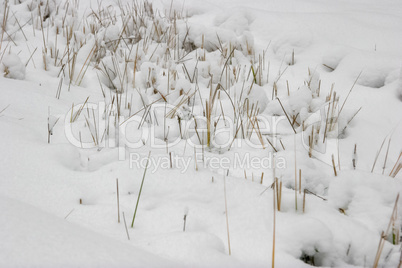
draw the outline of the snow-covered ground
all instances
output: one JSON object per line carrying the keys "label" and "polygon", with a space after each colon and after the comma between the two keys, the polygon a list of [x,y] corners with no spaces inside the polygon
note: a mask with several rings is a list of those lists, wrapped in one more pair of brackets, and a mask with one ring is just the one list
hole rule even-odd
{"label": "snow-covered ground", "polygon": [[251,0],[188,1],[164,0],[147,2],[124,0],[91,1],[39,0],[2,0],[0,7],[0,149],[0,267],[310,267],[396,267],[400,264],[401,194],[402,166],[402,2],[389,0],[379,1]]}

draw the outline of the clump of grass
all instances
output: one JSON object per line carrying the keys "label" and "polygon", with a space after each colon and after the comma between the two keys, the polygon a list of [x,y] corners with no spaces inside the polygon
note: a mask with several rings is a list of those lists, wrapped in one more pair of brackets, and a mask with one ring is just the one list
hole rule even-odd
{"label": "clump of grass", "polygon": [[282,181],[279,181],[279,180],[276,176],[273,185],[273,186],[275,198],[276,209],[279,211],[281,211],[282,192]]}
{"label": "clump of grass", "polygon": [[0,63],[2,62],[2,58],[4,54],[6,49],[5,48],[3,53],[2,50],[2,48],[5,32],[8,36],[7,29],[8,17],[10,9],[8,0],[5,0],[4,5],[3,16],[3,20],[1,26],[1,30],[0,45]]}

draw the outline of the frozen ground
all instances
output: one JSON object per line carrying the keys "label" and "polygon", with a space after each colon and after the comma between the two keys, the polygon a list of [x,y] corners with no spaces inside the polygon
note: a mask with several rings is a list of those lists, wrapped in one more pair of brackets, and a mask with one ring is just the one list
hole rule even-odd
{"label": "frozen ground", "polygon": [[[0,230],[0,267],[310,267],[399,267],[401,254],[399,240],[402,212],[397,197],[402,191],[401,153],[402,145],[402,4],[397,1],[299,1],[293,0],[151,1],[152,5],[129,1],[2,0],[0,8],[1,35],[0,54]],[[119,185],[119,214],[117,204],[116,178]],[[150,162],[146,170],[147,156],[151,150]],[[135,209],[135,224],[131,229]]]}

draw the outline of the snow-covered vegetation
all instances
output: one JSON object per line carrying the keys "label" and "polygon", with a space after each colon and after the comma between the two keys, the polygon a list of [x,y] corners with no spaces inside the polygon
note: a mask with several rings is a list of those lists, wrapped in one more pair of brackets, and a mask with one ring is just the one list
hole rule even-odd
{"label": "snow-covered vegetation", "polygon": [[1,149],[0,194],[2,213],[0,220],[0,266],[72,266],[263,267],[399,267],[400,259],[402,152],[402,102],[401,40],[402,5],[398,3],[313,1],[218,1],[155,1],[3,0],[0,7],[1,36],[0,45],[0,101]]}

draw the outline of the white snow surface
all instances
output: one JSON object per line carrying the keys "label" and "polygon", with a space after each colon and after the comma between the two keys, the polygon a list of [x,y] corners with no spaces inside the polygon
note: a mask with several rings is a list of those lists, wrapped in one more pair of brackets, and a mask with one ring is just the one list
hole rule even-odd
{"label": "white snow surface", "polygon": [[23,266],[46,267],[75,267],[79,266],[92,267],[109,267],[113,266],[128,267],[176,267],[177,264],[175,264],[145,251],[127,244],[126,242],[121,242],[77,225],[67,222],[60,218],[25,203],[2,196],[0,197],[2,214],[1,223],[1,235],[3,243],[1,245],[2,256],[0,263],[1,267],[19,267]]}

